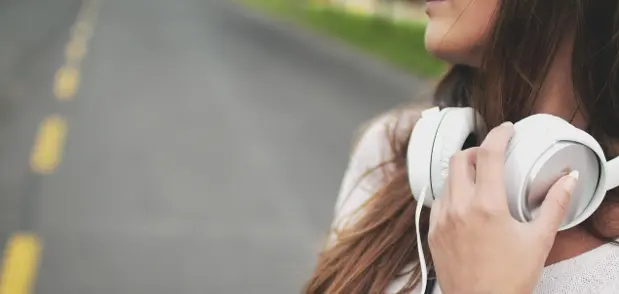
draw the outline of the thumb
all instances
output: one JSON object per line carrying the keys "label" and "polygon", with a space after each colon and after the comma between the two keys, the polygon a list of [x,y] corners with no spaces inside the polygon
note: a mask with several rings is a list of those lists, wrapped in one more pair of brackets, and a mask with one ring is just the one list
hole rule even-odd
{"label": "thumb", "polygon": [[579,175],[579,171],[571,171],[568,175],[563,177],[552,186],[540,208],[540,215],[536,221],[538,227],[546,232],[542,233],[550,233],[554,235],[560,227],[567,211],[569,207],[569,202],[578,180]]}

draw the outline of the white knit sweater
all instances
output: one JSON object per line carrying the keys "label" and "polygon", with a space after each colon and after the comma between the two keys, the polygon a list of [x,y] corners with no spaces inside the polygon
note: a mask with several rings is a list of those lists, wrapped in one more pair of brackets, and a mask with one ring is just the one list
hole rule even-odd
{"label": "white knit sweater", "polygon": [[[580,294],[619,294],[619,246],[607,244],[578,256],[549,266],[544,269],[540,281],[534,293],[538,294],[557,294],[561,293]],[[365,132],[358,143],[351,157],[348,168],[344,177],[336,206],[334,226],[342,227],[356,220],[362,211],[355,212],[376,190],[379,184],[383,180],[383,173],[376,172],[366,177],[359,183],[358,182],[362,175],[370,169],[390,156],[389,146],[385,134],[385,126],[392,126],[395,118],[391,117],[385,117],[373,123]],[[398,280],[394,280],[387,292],[396,294],[405,284],[409,277],[403,277]],[[433,293],[438,294],[442,293],[437,287]],[[418,294],[421,289],[417,289],[411,293]],[[332,242],[336,241],[332,235]]]}

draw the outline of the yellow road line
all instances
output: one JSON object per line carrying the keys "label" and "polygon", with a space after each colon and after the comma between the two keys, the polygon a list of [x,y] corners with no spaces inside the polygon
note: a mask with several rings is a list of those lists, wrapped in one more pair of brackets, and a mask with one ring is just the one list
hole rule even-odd
{"label": "yellow road line", "polygon": [[65,57],[68,64],[76,64],[80,62],[83,58],[86,52],[86,40],[79,38],[74,38],[66,45],[65,52]]}
{"label": "yellow road line", "polygon": [[83,39],[88,40],[91,36],[92,32],[92,28],[91,24],[85,22],[79,21],[74,24],[74,25],[72,29],[72,36],[75,37],[79,37]]}
{"label": "yellow road line", "polygon": [[[4,253],[2,270],[0,280],[0,294],[30,294],[36,279],[37,269],[42,248],[41,242],[37,236],[31,233],[22,232],[15,234],[10,238]],[[87,52],[87,42],[91,38],[94,24],[98,15],[99,2],[95,0],[83,0],[82,6],[72,30],[72,36],[65,49],[65,65],[56,72],[53,91],[58,100],[68,100],[74,98],[80,83],[80,77],[79,64]],[[54,172],[61,162],[67,131],[67,125],[64,118],[56,114],[45,119],[39,127],[30,158],[30,166],[34,172],[42,174],[49,174]]]}
{"label": "yellow road line", "polygon": [[84,7],[84,20],[86,20],[93,24],[96,22],[98,16],[99,8],[99,1],[90,1],[89,3],[90,5]]}
{"label": "yellow road line", "polygon": [[79,86],[80,80],[80,72],[78,68],[73,66],[64,66],[56,72],[54,86],[54,93],[56,97],[60,100],[68,100],[73,99],[76,93]]}
{"label": "yellow road line", "polygon": [[4,261],[2,269],[2,274],[0,284],[0,294],[27,294],[31,293],[36,276],[40,253],[42,248],[39,238],[33,234],[29,233],[17,233],[10,238],[4,253]]}
{"label": "yellow road line", "polygon": [[99,5],[99,1],[84,1],[84,2],[79,12],[75,23],[72,30],[72,37],[80,37],[87,40],[91,37],[93,28],[98,16]]}
{"label": "yellow road line", "polygon": [[49,174],[55,171],[62,159],[62,155],[67,128],[65,119],[60,116],[55,115],[49,117],[41,123],[35,141],[30,160],[30,164],[33,171],[42,174]]}

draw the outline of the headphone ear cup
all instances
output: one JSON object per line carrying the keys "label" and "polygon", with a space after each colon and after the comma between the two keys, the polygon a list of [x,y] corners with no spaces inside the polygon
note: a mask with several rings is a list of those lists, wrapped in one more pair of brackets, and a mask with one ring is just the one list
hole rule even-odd
{"label": "headphone ear cup", "polygon": [[587,133],[573,126],[563,119],[547,114],[535,114],[515,123],[515,134],[510,142],[506,155],[504,177],[510,213],[518,221],[525,222],[535,219],[548,191],[557,180],[570,171],[575,170],[580,171],[580,176],[569,205],[566,209],[566,214],[561,230],[572,227],[582,222],[596,210],[601,202],[605,191],[602,187],[604,177],[602,164],[605,159],[603,151],[594,138]]}
{"label": "headphone ear cup", "polygon": [[435,137],[431,160],[431,191],[434,198],[437,198],[441,196],[449,171],[450,160],[452,156],[463,148],[464,144],[471,135],[475,133],[479,126],[483,126],[483,121],[477,112],[471,108],[448,108],[440,123]]}
{"label": "headphone ear cup", "polygon": [[[436,134],[440,123],[446,110],[441,110],[437,107],[433,107],[422,112],[421,116],[415,124],[410,137],[407,149],[407,170],[409,183],[413,197],[418,200],[424,190],[429,184],[430,180],[432,152]],[[433,201],[433,197],[425,197],[424,201],[424,205],[430,207]]]}

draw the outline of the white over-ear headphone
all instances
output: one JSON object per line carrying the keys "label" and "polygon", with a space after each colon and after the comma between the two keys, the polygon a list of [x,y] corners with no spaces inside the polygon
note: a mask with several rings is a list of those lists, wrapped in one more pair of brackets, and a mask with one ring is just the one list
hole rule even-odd
{"label": "white over-ear headphone", "polygon": [[[573,126],[563,119],[547,114],[536,114],[515,123],[515,134],[507,147],[505,163],[505,182],[510,212],[515,219],[524,222],[533,220],[549,188],[567,171],[578,170],[580,177],[561,229],[568,229],[587,219],[600,205],[607,191],[619,185],[619,160],[607,161],[600,145],[591,135]],[[409,181],[413,195],[419,200],[423,189],[428,186],[427,196],[423,205],[430,207],[434,199],[441,196],[445,179],[448,173],[449,160],[452,155],[461,150],[465,141],[475,130],[475,121],[481,124],[482,120],[473,108],[434,108],[423,111],[411,135],[407,153],[407,162]]]}
{"label": "white over-ear headphone", "polygon": [[[564,230],[575,226],[590,217],[600,205],[607,191],[619,185],[619,158],[607,161],[600,145],[592,136],[558,117],[547,114],[535,114],[514,124],[515,134],[508,145],[505,161],[505,183],[510,213],[517,221],[528,222],[535,218],[543,200],[550,187],[562,176],[573,169],[579,171],[579,179],[560,230]],[[417,219],[422,205],[431,207],[433,200],[441,196],[445,180],[448,173],[450,157],[462,149],[466,139],[479,127],[484,128],[483,121],[477,112],[471,108],[434,108],[423,111],[412,132],[407,151],[407,165],[410,187],[414,196],[419,202],[417,209]],[[427,278],[423,254],[420,250],[423,279]],[[419,234],[416,239],[420,242]]]}

